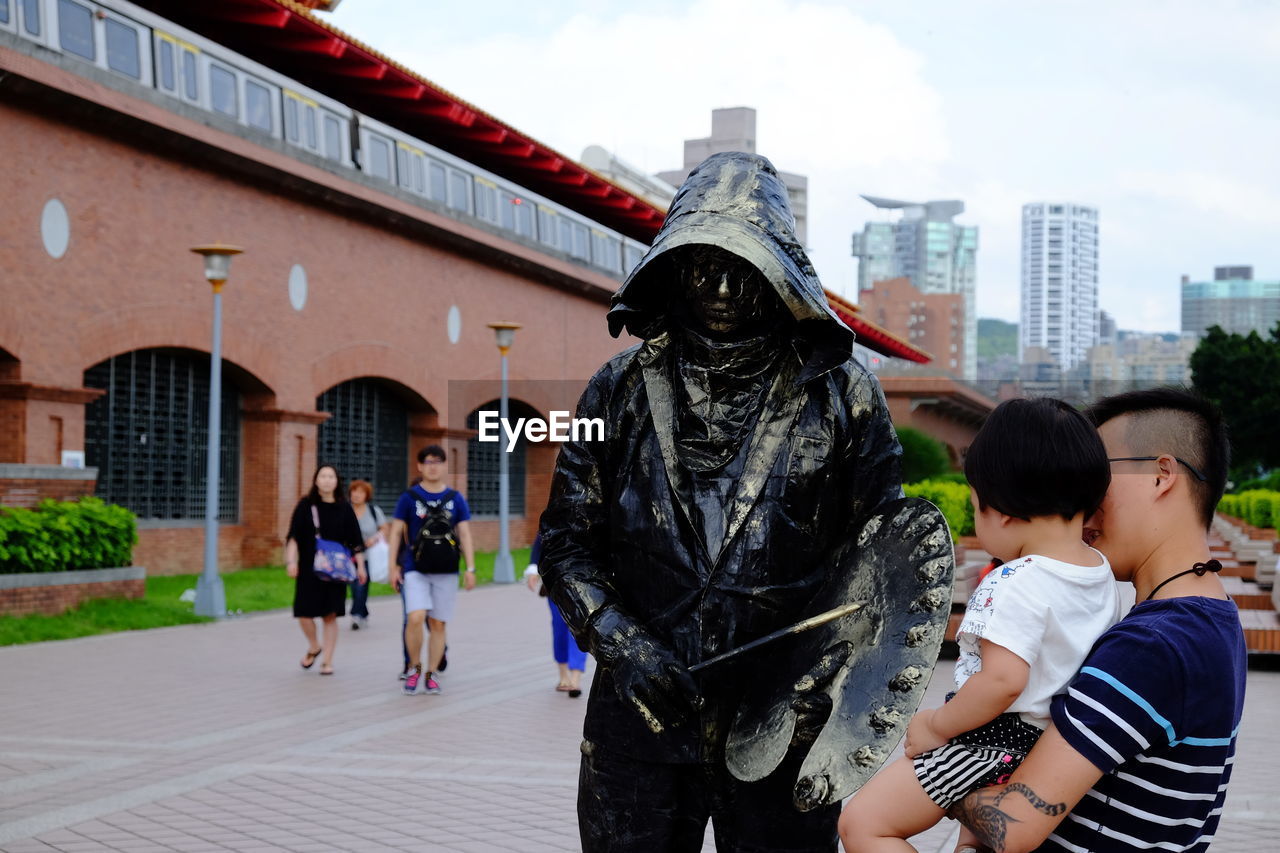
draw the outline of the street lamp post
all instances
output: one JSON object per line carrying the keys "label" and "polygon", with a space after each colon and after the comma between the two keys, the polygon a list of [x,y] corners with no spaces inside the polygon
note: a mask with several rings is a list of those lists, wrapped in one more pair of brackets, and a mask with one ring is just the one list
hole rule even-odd
{"label": "street lamp post", "polygon": [[227,280],[232,256],[244,251],[238,247],[216,244],[194,247],[190,250],[204,257],[205,276],[213,288],[213,315],[209,398],[204,566],[197,584],[194,611],[197,615],[221,618],[226,616],[225,590],[217,569],[217,529],[220,451],[221,378],[221,290]]}
{"label": "street lamp post", "polygon": [[[509,535],[509,495],[510,491],[508,451],[500,445],[499,457],[499,549],[495,558],[494,583],[513,583],[515,579],[514,563],[510,552]],[[496,322],[487,325],[495,332],[496,342],[501,355],[501,376],[500,421],[504,424],[508,423],[508,352],[512,344],[515,331],[521,327],[520,323]]]}

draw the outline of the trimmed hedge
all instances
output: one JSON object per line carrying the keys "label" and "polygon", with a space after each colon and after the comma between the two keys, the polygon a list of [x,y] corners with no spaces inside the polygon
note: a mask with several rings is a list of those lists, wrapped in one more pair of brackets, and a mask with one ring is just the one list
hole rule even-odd
{"label": "trimmed hedge", "polygon": [[65,571],[130,566],[132,559],[132,550],[137,541],[136,519],[133,513],[123,507],[106,503],[94,497],[87,497],[75,502],[42,501],[37,509],[0,509],[0,574]]}
{"label": "trimmed hedge", "polygon": [[1226,515],[1238,518],[1255,527],[1262,528],[1274,528],[1280,520],[1280,491],[1260,490],[1251,490],[1233,495],[1224,495],[1218,506],[1218,510]]}
{"label": "trimmed hedge", "polygon": [[954,542],[961,536],[970,536],[974,534],[974,525],[973,510],[969,495],[971,491],[967,485],[945,480],[926,480],[916,483],[904,484],[903,489],[906,496],[923,498],[935,504],[940,509],[947,520]]}
{"label": "trimmed hedge", "polygon": [[939,441],[919,430],[908,427],[899,427],[896,431],[902,450],[901,469],[904,482],[918,482],[935,479],[952,470],[945,446]]}

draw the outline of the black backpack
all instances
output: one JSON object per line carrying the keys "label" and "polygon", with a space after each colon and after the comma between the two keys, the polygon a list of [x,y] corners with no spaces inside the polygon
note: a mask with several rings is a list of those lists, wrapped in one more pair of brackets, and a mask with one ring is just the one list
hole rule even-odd
{"label": "black backpack", "polygon": [[458,571],[461,554],[454,528],[451,511],[445,507],[458,493],[452,489],[448,489],[440,498],[432,500],[423,499],[424,492],[419,491],[414,498],[426,506],[426,514],[411,547],[415,568],[421,573],[454,573]]}

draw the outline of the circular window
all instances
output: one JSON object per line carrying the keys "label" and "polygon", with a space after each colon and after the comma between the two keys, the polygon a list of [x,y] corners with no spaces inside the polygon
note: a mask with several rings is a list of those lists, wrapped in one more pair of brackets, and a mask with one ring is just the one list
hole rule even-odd
{"label": "circular window", "polygon": [[69,244],[70,230],[69,219],[66,208],[60,200],[55,198],[49,200],[43,208],[41,220],[41,234],[44,247],[50,256],[55,259],[61,258],[65,253]]}
{"label": "circular window", "polygon": [[308,289],[307,275],[304,268],[299,263],[292,266],[289,276],[288,283],[289,298],[293,308],[298,311],[302,311],[307,301]]}
{"label": "circular window", "polygon": [[459,308],[455,305],[450,307],[447,316],[447,332],[449,340],[451,344],[457,344],[460,338],[461,330],[461,317]]}

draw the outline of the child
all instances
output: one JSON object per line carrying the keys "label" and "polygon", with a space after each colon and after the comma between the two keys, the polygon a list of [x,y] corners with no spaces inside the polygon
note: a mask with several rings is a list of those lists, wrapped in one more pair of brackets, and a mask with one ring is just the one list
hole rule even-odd
{"label": "child", "polygon": [[[839,822],[841,839],[849,852],[912,850],[906,839],[935,825],[952,805],[974,789],[1002,781],[1016,768],[1050,720],[1049,702],[1075,675],[1094,641],[1122,616],[1118,592],[1107,558],[1081,541],[1084,520],[1100,505],[1110,483],[1110,469],[1103,443],[1084,416],[1062,401],[1045,398],[1008,400],[995,409],[970,446],[963,467],[971,489],[977,536],[985,550],[1004,562],[981,580],[968,604],[958,635],[960,654],[955,670],[955,691],[942,708],[918,711],[907,729],[904,758],[892,763],[866,784],[845,807]],[[960,849],[978,846],[962,836]]]}

